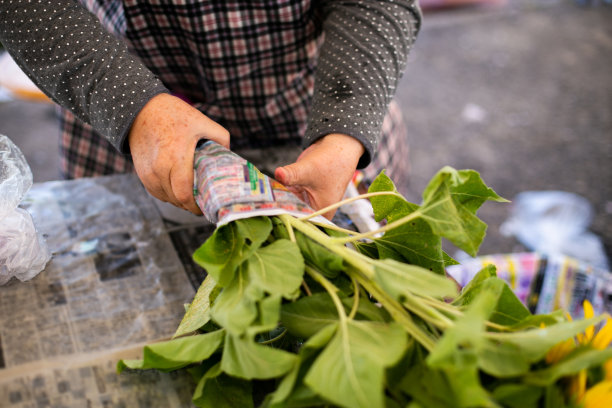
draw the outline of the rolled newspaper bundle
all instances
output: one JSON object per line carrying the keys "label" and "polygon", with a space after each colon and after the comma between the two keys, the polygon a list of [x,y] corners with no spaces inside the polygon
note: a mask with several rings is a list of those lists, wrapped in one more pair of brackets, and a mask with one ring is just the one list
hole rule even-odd
{"label": "rolled newspaper bundle", "polygon": [[[220,145],[211,141],[207,141],[198,146],[194,159],[194,194],[196,202],[208,220],[218,226],[223,225],[233,220],[266,215],[290,214],[296,216],[306,216],[311,214],[315,211],[302,201],[282,184],[260,172],[254,165],[243,158]],[[330,222],[321,215],[315,218],[320,222]]]}

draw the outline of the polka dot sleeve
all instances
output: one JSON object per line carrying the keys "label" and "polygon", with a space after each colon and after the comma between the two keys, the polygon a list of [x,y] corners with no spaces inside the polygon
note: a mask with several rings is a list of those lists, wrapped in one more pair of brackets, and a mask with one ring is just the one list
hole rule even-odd
{"label": "polka dot sleeve", "polygon": [[97,19],[74,0],[0,0],[0,41],[22,69],[38,87],[57,103],[73,112],[77,117],[90,124],[119,150],[126,153],[125,139],[134,118],[147,101],[157,94],[168,91],[158,79],[128,52],[125,46],[113,36],[105,31]]}
{"label": "polka dot sleeve", "polygon": [[305,146],[330,133],[342,133],[350,135],[360,140],[366,149],[366,154],[360,159],[359,168],[366,167],[377,148],[383,119],[405,65],[409,50],[415,39],[422,17],[416,2],[399,0],[379,1],[360,0],[356,1],[323,1],[323,28],[325,39],[321,48],[317,67],[311,113],[304,141]]}

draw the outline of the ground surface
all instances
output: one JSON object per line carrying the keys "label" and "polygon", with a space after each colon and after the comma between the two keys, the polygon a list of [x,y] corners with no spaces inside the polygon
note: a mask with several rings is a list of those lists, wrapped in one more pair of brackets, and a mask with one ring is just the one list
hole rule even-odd
{"label": "ground surface", "polygon": [[[498,6],[449,9],[426,13],[423,28],[409,59],[407,72],[400,84],[397,97],[403,109],[410,133],[411,163],[410,200],[419,202],[419,195],[428,179],[444,165],[478,170],[486,182],[502,196],[512,199],[518,192],[532,190],[561,190],[576,193],[588,199],[594,207],[595,215],[591,229],[602,238],[610,254],[612,241],[612,6],[602,5],[581,6],[569,0],[514,0]],[[57,178],[57,131],[52,107],[38,103],[12,101],[0,103],[0,133],[8,135],[22,148],[33,170],[36,183]],[[509,215],[509,205],[488,203],[478,213],[490,226],[480,254],[505,253],[523,249],[516,240],[499,234],[499,226]]]}

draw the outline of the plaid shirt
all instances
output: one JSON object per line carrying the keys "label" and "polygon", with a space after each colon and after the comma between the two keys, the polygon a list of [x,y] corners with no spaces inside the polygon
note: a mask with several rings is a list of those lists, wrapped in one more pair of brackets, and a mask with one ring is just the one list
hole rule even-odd
{"label": "plaid shirt", "polygon": [[[81,0],[84,6],[95,15],[107,31],[122,39],[132,53],[174,94],[183,98],[230,131],[232,147],[266,147],[291,144],[309,144],[328,133],[346,133],[358,138],[367,149],[360,166],[368,164],[378,147],[384,117],[419,26],[420,12],[412,0],[311,1],[307,0],[245,1],[163,0]],[[68,177],[92,176],[131,170],[131,163],[121,150],[131,121],[122,118],[119,126],[108,126],[103,112],[113,111],[114,117],[118,118],[117,102],[100,103],[95,110],[85,103],[70,103],[77,96],[58,101],[77,115],[65,111],[62,116],[61,150],[64,175]],[[128,93],[127,100],[121,99],[121,108],[126,104],[125,116],[135,116],[144,102],[130,103]],[[126,67],[115,66],[112,74],[119,73],[117,83],[133,73]],[[165,91],[158,86],[150,85],[151,90],[142,90],[148,95]],[[106,136],[102,137],[76,117],[83,118]],[[6,1],[0,0],[0,11]]]}

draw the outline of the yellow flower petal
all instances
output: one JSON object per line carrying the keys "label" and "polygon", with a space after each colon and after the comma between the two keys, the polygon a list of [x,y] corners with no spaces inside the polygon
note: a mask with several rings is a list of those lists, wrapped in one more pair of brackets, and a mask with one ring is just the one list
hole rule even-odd
{"label": "yellow flower petal", "polygon": [[587,373],[586,370],[581,370],[578,374],[570,379],[570,383],[568,388],[569,394],[573,396],[576,400],[580,401],[584,397],[586,388]]}
{"label": "yellow flower petal", "polygon": [[605,375],[605,380],[608,381],[612,382],[612,359],[610,359],[603,364],[603,368]]}
{"label": "yellow flower petal", "polygon": [[554,346],[547,352],[545,360],[548,364],[552,364],[558,362],[572,351],[575,347],[575,342],[573,338],[569,338],[559,343]]}
{"label": "yellow flower petal", "polygon": [[[583,303],[584,317],[585,319],[589,319],[593,317],[594,317],[594,312],[593,308],[591,304],[587,299]],[[593,338],[595,327],[592,325],[585,330],[585,335],[581,341],[583,344],[590,341]]]}
{"label": "yellow flower petal", "polygon": [[587,319],[594,317],[594,310],[591,303],[587,300],[584,300],[583,303],[584,318]]}
{"label": "yellow flower petal", "polygon": [[608,408],[612,406],[612,381],[603,381],[588,389],[585,393],[584,398],[582,402],[584,408]]}
{"label": "yellow flower petal", "polygon": [[604,326],[603,325],[595,336],[592,342],[592,346],[597,349],[602,350],[606,349],[612,342],[612,318],[608,318]]}

